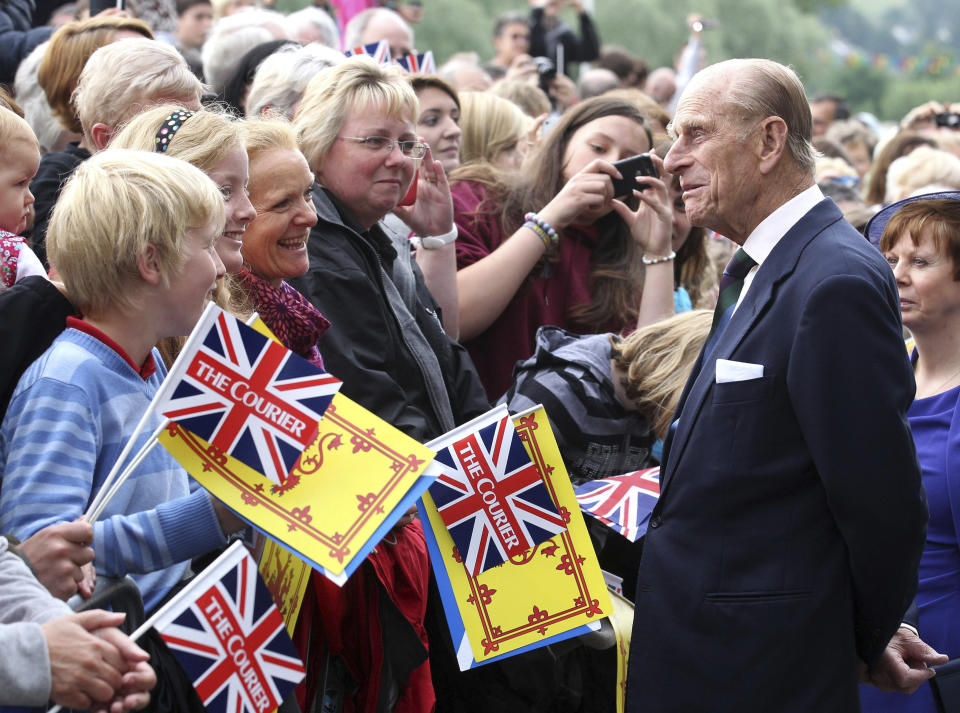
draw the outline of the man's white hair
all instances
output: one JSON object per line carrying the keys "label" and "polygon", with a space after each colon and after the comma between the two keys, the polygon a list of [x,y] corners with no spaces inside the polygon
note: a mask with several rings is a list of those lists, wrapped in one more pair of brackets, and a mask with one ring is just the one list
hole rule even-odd
{"label": "man's white hair", "polygon": [[278,39],[289,39],[284,16],[276,12],[253,8],[240,11],[222,18],[214,26],[202,49],[202,63],[205,80],[217,94],[221,94],[246,53],[258,45]]}
{"label": "man's white hair", "polygon": [[365,10],[354,16],[346,25],[343,36],[343,49],[350,49],[361,45],[363,35],[368,25],[376,18],[388,19],[403,28],[410,38],[411,46],[415,46],[413,29],[399,14],[387,8],[378,7]]}
{"label": "man's white hair", "polygon": [[246,104],[247,117],[259,117],[266,110],[292,121],[295,107],[300,101],[311,79],[324,71],[345,61],[345,57],[339,50],[314,43],[302,47],[285,46],[265,59],[258,69],[250,86]]}
{"label": "man's white hair", "polygon": [[314,6],[309,6],[285,16],[285,21],[289,35],[292,39],[305,43],[318,42],[330,48],[339,49],[339,31],[335,21],[326,11]]}

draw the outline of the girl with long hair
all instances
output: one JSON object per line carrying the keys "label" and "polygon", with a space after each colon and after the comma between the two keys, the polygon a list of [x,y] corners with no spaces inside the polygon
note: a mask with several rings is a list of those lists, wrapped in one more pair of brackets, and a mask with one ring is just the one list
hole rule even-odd
{"label": "girl with long hair", "polygon": [[[618,332],[649,324],[673,313],[672,216],[666,183],[658,178],[638,176],[635,190],[624,192],[623,201],[614,195],[613,180],[622,177],[612,163],[651,150],[651,135],[640,112],[627,101],[598,97],[579,104],[567,113],[529,157],[515,180],[500,174],[455,182],[452,189],[458,231],[458,282],[461,337],[475,361],[488,395],[494,400],[508,388],[514,363],[531,355],[537,328],[548,323],[579,333]],[[662,174],[662,162],[654,155],[652,160]]]}

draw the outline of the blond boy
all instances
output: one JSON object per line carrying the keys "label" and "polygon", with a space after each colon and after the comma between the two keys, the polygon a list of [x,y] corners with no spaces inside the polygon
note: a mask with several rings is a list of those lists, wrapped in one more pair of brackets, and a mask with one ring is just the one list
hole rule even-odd
{"label": "blond boy", "polygon": [[[0,529],[24,539],[49,524],[72,521],[86,510],[166,375],[153,345],[162,338],[189,334],[224,268],[213,248],[224,227],[224,202],[215,184],[197,168],[173,158],[146,152],[106,150],[83,163],[67,183],[50,223],[49,254],[82,318],[70,318],[66,329],[20,379],[0,429],[0,468],[4,473],[0,499]],[[191,558],[225,544],[225,534],[243,525],[198,487],[163,449],[154,449],[93,526],[97,573],[108,576],[134,575],[148,610],[153,608],[183,577]],[[157,416],[140,440],[160,424]]]}

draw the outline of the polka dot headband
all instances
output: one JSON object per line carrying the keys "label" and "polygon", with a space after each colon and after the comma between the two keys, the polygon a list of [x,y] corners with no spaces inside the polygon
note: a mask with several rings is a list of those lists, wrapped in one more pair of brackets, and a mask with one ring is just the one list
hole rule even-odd
{"label": "polka dot headband", "polygon": [[194,111],[182,110],[177,110],[165,119],[155,138],[155,150],[162,153],[166,151],[174,135],[188,118],[192,117],[195,113]]}

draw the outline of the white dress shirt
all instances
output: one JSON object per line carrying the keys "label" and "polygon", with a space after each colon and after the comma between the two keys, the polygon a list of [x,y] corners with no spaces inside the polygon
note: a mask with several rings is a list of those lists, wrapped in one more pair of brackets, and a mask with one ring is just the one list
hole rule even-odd
{"label": "white dress shirt", "polygon": [[824,196],[818,186],[815,184],[782,205],[764,219],[747,238],[742,247],[745,252],[757,263],[746,276],[735,309],[739,307],[764,261],[776,245],[793,226],[816,205],[823,200]]}

